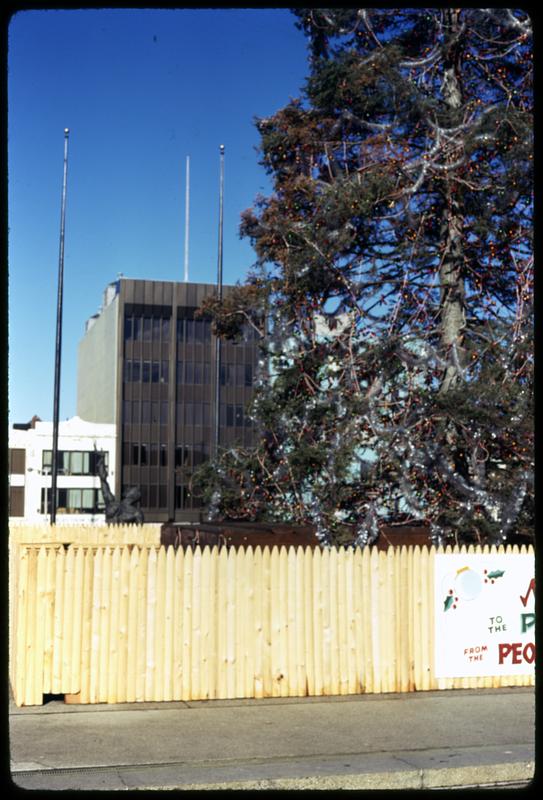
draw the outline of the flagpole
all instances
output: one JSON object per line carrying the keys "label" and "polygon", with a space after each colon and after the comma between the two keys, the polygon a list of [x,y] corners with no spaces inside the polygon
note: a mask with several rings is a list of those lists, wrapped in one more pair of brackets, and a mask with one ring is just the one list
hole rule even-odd
{"label": "flagpole", "polygon": [[62,330],[63,283],[64,261],[65,216],[67,187],[68,149],[69,128],[64,128],[64,158],[61,213],[58,278],[56,331],[55,354],[53,426],[52,461],[51,496],[51,510],[50,519],[51,525],[56,523],[57,498],[58,446],[59,412],[60,386],[61,358]]}
{"label": "flagpole", "polygon": [[186,156],[186,174],[185,197],[185,230],[184,253],[184,282],[187,283],[189,278],[189,215],[190,171],[190,157]]}
{"label": "flagpole", "polygon": [[[224,145],[220,144],[220,175],[219,198],[219,230],[218,253],[217,284],[217,295],[220,302],[222,299],[223,241],[223,210],[224,188]],[[216,358],[215,381],[215,429],[214,456],[218,457],[219,447],[220,413],[220,376],[221,354],[221,342],[220,337],[216,336]]]}

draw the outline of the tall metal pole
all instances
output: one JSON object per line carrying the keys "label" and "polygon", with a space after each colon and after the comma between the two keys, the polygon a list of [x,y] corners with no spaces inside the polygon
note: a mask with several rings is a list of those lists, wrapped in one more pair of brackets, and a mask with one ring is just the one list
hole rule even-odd
{"label": "tall metal pole", "polygon": [[64,159],[61,212],[58,279],[55,360],[54,388],[53,429],[52,456],[51,503],[50,521],[52,525],[56,523],[57,496],[57,473],[59,413],[60,385],[61,360],[62,328],[63,281],[64,263],[65,210],[66,206],[69,128],[64,128]]}
{"label": "tall metal pole", "polygon": [[[220,144],[220,177],[219,200],[219,230],[218,253],[217,288],[217,294],[219,301],[222,300],[222,279],[223,257],[223,210],[224,188],[224,145]],[[216,359],[215,382],[215,430],[214,455],[218,456],[219,446],[220,414],[220,376],[221,354],[221,341],[219,337],[216,337]]]}
{"label": "tall metal pole", "polygon": [[190,159],[188,155],[186,158],[186,176],[185,199],[185,232],[184,255],[184,282],[187,283],[189,276],[189,195],[190,173]]}

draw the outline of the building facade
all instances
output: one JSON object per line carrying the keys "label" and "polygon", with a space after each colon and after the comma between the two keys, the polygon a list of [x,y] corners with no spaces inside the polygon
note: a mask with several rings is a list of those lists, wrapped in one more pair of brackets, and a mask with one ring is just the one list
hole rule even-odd
{"label": "building facade", "polygon": [[[77,414],[90,422],[115,424],[117,428],[117,451],[115,467],[115,494],[120,498],[129,487],[136,486],[141,490],[141,506],[147,522],[199,520],[205,511],[191,480],[195,469],[211,457],[216,439],[216,367],[217,339],[212,334],[210,320],[197,317],[195,313],[205,298],[217,291],[214,285],[119,278],[105,290],[102,310],[87,322],[85,335],[79,346]],[[220,448],[236,444],[252,446],[256,432],[245,410],[252,394],[258,359],[258,349],[251,329],[247,329],[239,342],[220,342],[218,440]],[[225,294],[233,287],[222,287]]]}
{"label": "building facade", "polygon": [[[57,524],[90,522],[97,525],[105,521],[104,506],[99,478],[95,475],[96,452],[103,454],[111,476],[114,481],[116,446],[116,434],[115,425],[90,423],[74,417],[59,423],[57,493]],[[49,521],[51,509],[51,478],[53,423],[34,418],[30,423],[14,425],[9,431],[9,522],[37,523]]]}

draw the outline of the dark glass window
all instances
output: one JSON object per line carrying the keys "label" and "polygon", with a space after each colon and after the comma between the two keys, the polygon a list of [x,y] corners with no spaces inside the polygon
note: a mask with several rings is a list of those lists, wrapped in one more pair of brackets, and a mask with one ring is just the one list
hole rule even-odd
{"label": "dark glass window", "polygon": [[124,370],[123,379],[125,383],[131,381],[132,379],[132,361],[128,359],[124,361]]}
{"label": "dark glass window", "polygon": [[[101,490],[93,488],[59,488],[57,491],[57,512],[60,514],[91,513],[100,513],[104,508],[104,504]],[[51,488],[43,488],[41,495],[41,513],[51,513]]]}
{"label": "dark glass window", "polygon": [[136,361],[132,362],[132,381],[135,382],[139,382],[141,379],[141,365],[139,361]]}
{"label": "dark glass window", "polygon": [[243,406],[241,405],[236,405],[235,408],[235,425],[238,426],[243,426]]}
{"label": "dark glass window", "polygon": [[163,360],[162,362],[161,377],[161,382],[166,383],[170,382],[169,381],[169,363],[167,360]]}
{"label": "dark glass window", "polygon": [[195,385],[202,385],[203,375],[202,364],[198,363],[194,363],[194,372],[193,376]]}
{"label": "dark glass window", "polygon": [[[66,475],[96,475],[97,456],[103,456],[106,469],[107,471],[109,460],[109,455],[107,451],[98,451],[98,453],[94,451],[57,451],[57,474]],[[47,475],[51,473],[52,455],[52,450],[44,450],[42,456],[42,468],[43,474]]]}
{"label": "dark glass window", "polygon": [[189,385],[194,383],[194,364],[191,362],[187,362],[185,365],[185,377],[184,382]]}
{"label": "dark glass window", "polygon": [[245,364],[244,385],[247,387],[251,387],[253,383],[253,368],[251,364]]}
{"label": "dark glass window", "polygon": [[162,321],[162,341],[164,342],[168,342],[169,340],[170,322],[169,318],[163,318]]}
{"label": "dark glass window", "polygon": [[178,467],[182,466],[183,462],[183,448],[180,444],[175,447],[175,466]]}
{"label": "dark glass window", "polygon": [[147,465],[148,463],[148,445],[146,444],[141,444],[140,447],[140,464],[143,465]]}
{"label": "dark glass window", "polygon": [[158,402],[153,401],[151,404],[151,423],[154,424],[158,424],[159,422],[159,409],[160,407]]}
{"label": "dark glass window", "polygon": [[133,328],[132,321],[132,317],[125,317],[124,324],[124,340],[128,340],[132,339]]}
{"label": "dark glass window", "polygon": [[145,382],[150,382],[151,362],[149,361],[143,361],[142,377],[142,381]]}
{"label": "dark glass window", "polygon": [[157,466],[158,464],[158,445],[155,443],[151,443],[150,446],[150,466]]}
{"label": "dark glass window", "polygon": [[168,462],[167,453],[167,445],[165,444],[161,444],[160,447],[160,466],[167,466]]}
{"label": "dark glass window", "polygon": [[133,443],[132,448],[132,465],[139,465],[139,445]]}
{"label": "dark glass window", "polygon": [[230,404],[227,404],[226,409],[226,423],[227,427],[230,427],[234,425],[234,406]]}
{"label": "dark glass window", "polygon": [[141,340],[141,317],[134,317],[133,322],[132,332],[134,340]]}
{"label": "dark glass window", "polygon": [[152,325],[152,317],[143,317],[143,341],[151,341]]}
{"label": "dark glass window", "polygon": [[151,365],[151,383],[158,383],[160,376],[160,362],[153,361]]}

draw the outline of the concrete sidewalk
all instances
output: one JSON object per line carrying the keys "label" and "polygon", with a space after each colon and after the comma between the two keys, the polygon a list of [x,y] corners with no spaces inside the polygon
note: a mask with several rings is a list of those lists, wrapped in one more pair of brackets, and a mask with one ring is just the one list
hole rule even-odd
{"label": "concrete sidewalk", "polygon": [[329,698],[276,698],[272,699],[78,706],[55,701],[40,707],[10,708],[10,749],[13,781],[17,786],[30,789],[128,789],[135,788],[202,789],[233,788],[258,789],[436,788],[505,784],[519,786],[529,783],[534,773],[535,705],[533,687],[489,690],[461,690],[407,694],[346,696]]}

